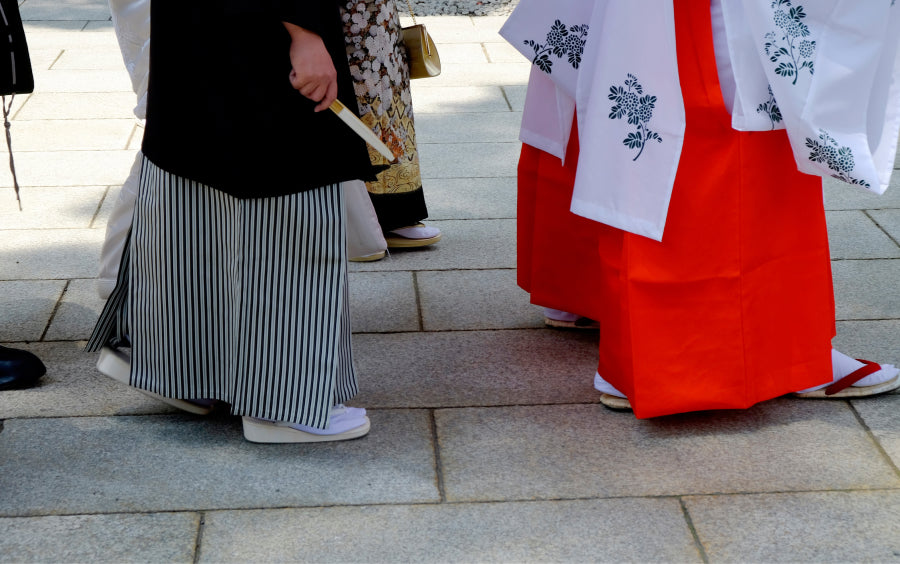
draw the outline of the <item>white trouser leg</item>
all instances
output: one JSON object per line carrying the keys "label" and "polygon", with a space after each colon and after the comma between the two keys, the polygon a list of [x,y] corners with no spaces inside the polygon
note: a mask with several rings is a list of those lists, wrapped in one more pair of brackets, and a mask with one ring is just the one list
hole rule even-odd
{"label": "white trouser leg", "polygon": [[119,265],[128,233],[131,227],[135,203],[138,191],[143,154],[138,152],[130,173],[123,185],[107,225],[106,236],[101,250],[100,261],[100,270],[97,283],[98,293],[102,299],[107,299],[115,286],[117,278]]}

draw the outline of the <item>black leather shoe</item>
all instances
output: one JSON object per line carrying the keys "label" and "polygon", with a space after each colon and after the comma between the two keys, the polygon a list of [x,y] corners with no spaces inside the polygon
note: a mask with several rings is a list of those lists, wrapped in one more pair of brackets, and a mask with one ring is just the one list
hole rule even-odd
{"label": "black leather shoe", "polygon": [[40,377],[45,374],[46,368],[37,356],[27,351],[0,346],[0,390],[26,388],[35,385]]}

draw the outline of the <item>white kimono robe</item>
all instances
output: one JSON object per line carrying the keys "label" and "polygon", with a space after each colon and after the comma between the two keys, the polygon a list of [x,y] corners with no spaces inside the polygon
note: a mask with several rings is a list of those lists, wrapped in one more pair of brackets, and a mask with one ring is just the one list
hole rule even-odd
{"label": "white kimono robe", "polygon": [[[672,0],[522,0],[500,33],[534,63],[521,132],[521,141],[563,158],[576,110],[582,149],[571,207],[572,213],[661,241],[686,125],[677,68]],[[890,0],[712,0],[717,62],[724,96],[736,130],[753,131],[786,128],[800,172],[833,177],[880,194],[889,184],[900,133],[900,7]]]}

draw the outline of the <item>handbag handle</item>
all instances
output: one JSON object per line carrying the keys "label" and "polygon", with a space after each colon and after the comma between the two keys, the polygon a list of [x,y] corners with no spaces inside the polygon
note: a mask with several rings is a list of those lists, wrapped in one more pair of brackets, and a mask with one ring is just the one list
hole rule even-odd
{"label": "handbag handle", "polygon": [[406,0],[406,1],[411,19],[412,19],[413,25],[417,25],[413,9],[410,0]]}

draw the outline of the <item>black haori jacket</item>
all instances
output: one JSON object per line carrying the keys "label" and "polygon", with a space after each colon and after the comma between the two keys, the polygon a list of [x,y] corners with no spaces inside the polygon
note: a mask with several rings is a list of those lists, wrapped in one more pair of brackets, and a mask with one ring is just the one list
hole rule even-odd
{"label": "black haori jacket", "polygon": [[339,99],[355,110],[356,104],[345,51],[338,0],[152,0],[151,15],[150,71],[146,128],[142,148],[145,156],[165,171],[203,183],[242,199],[285,195],[355,178],[370,179],[374,175],[364,143],[330,111],[313,112],[314,104],[290,86],[289,35],[282,22],[290,22],[321,35],[338,71]]}

